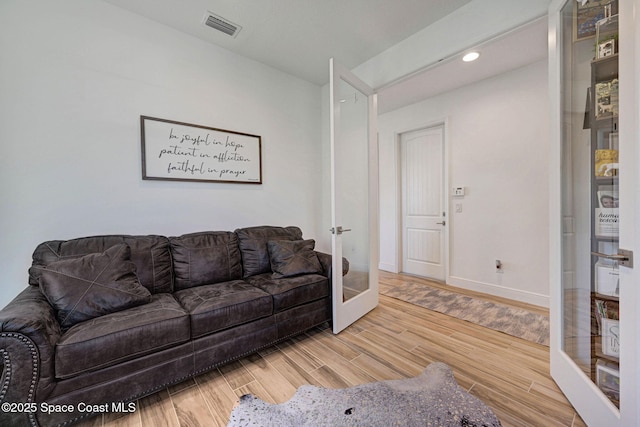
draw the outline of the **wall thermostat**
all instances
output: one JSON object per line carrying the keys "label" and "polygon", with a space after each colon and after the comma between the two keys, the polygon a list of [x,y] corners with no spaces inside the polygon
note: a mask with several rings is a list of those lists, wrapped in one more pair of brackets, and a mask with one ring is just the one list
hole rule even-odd
{"label": "wall thermostat", "polygon": [[465,194],[465,188],[463,187],[454,187],[453,192],[453,196],[458,196],[458,197],[466,195]]}

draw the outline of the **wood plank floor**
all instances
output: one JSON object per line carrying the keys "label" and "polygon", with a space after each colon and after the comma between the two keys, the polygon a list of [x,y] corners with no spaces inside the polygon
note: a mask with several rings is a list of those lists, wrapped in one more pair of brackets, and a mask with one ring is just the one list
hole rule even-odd
{"label": "wood plank floor", "polygon": [[[125,415],[106,414],[80,424],[93,427],[226,426],[230,413],[239,396],[250,392],[268,402],[280,403],[288,400],[300,385],[309,384],[333,388],[344,387],[380,380],[405,378],[417,375],[432,361],[443,361],[453,368],[457,382],[464,388],[481,399],[495,411],[504,426],[585,426],[583,422],[550,377],[549,370],[549,348],[381,295],[378,307],[337,336],[326,327],[321,327],[258,353],[139,400],[136,412]],[[391,286],[398,281],[421,281],[415,277],[381,272],[380,286]],[[506,304],[510,301],[472,292],[460,292]],[[511,301],[516,306],[544,313],[545,309]],[[428,282],[432,286],[446,286]]]}

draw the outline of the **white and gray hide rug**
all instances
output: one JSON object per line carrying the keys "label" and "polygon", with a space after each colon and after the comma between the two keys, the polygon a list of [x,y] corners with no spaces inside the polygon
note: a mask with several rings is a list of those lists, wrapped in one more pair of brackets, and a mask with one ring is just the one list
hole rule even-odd
{"label": "white and gray hide rug", "polygon": [[392,380],[370,383],[342,389],[330,389],[307,385],[301,386],[289,401],[281,404],[273,404],[265,402],[250,394],[241,397],[239,405],[234,408],[231,414],[228,427],[250,426],[255,427],[322,427],[359,426],[366,427],[415,426],[426,427],[464,426],[493,427],[501,425],[497,417],[489,407],[476,397],[468,393],[458,385],[449,366],[443,363],[438,362],[430,364],[418,377],[400,380]]}

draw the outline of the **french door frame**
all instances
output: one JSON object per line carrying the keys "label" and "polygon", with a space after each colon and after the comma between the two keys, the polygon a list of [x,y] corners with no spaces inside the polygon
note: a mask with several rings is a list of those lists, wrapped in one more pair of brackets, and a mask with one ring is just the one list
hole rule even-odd
{"label": "french door frame", "polygon": [[[331,189],[332,259],[332,325],[335,335],[377,306],[379,298],[378,291],[379,236],[378,157],[377,122],[377,95],[374,90],[343,66],[330,58],[330,132],[331,154]],[[337,130],[340,126],[340,100],[338,96],[338,86],[341,80],[367,96],[368,110],[368,127],[367,131],[368,145],[368,188],[364,190],[368,192],[369,274],[369,284],[368,289],[345,301],[343,297],[343,267],[342,232],[353,225],[342,223],[342,207],[340,201],[341,182],[336,177],[337,172],[336,167],[337,145],[343,143]]]}
{"label": "french door frame", "polygon": [[[576,0],[554,0],[549,7],[549,82],[551,105],[551,150],[549,158],[550,200],[550,344],[551,375],[585,422],[594,426],[625,426],[636,425],[640,415],[639,395],[640,381],[640,294],[640,265],[632,269],[620,266],[620,340],[621,344],[620,363],[620,409],[616,408],[591,380],[575,363],[563,349],[563,333],[562,238],[563,228],[562,205],[562,141],[564,129],[562,105],[562,59],[563,55],[561,11],[567,2]],[[637,81],[640,75],[640,31],[640,0],[621,0],[619,4],[620,40],[619,74],[620,78],[620,125],[619,129],[620,159],[620,248],[640,251],[640,150],[638,146],[640,139],[640,87]]]}

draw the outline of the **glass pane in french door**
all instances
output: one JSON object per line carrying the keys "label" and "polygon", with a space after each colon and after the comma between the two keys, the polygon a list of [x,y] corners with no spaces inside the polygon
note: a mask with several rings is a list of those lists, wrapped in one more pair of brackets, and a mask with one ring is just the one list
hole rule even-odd
{"label": "glass pane in french door", "polygon": [[614,258],[618,250],[618,14],[605,2],[589,2],[593,10],[582,9],[581,2],[569,1],[563,10],[562,117],[562,153],[563,279],[563,350],[615,405],[619,406],[619,356],[618,263]]}
{"label": "glass pane in french door", "polygon": [[344,226],[345,231],[341,236],[343,256],[349,261],[349,272],[343,278],[343,300],[348,300],[369,289],[370,256],[369,225],[369,151],[368,96],[341,78],[338,85],[339,109],[340,113],[338,129],[339,140],[335,147],[336,163],[336,179],[341,182],[340,191],[336,196],[340,207],[341,222]]}

